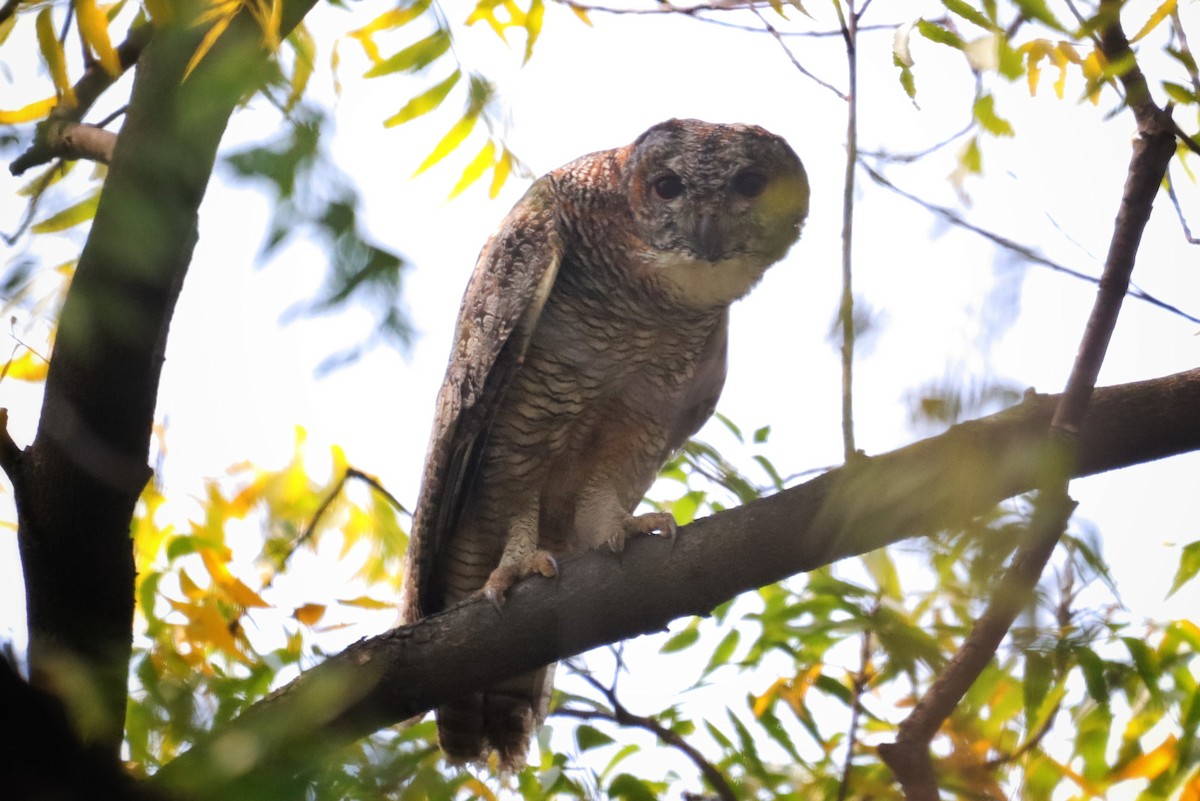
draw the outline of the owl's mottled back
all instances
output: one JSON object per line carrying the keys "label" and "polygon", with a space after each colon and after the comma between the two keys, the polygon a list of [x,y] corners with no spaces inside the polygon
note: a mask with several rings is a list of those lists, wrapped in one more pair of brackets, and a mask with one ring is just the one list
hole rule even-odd
{"label": "owl's mottled back", "polygon": [[[404,606],[409,621],[480,595],[499,607],[512,584],[532,574],[554,575],[558,559],[602,546],[620,551],[629,536],[675,533],[675,521],[668,512],[633,513],[663,464],[711,415],[724,383],[729,304],[744,295],[795,242],[807,210],[808,186],[801,162],[783,139],[757,127],[671,120],[652,127],[629,146],[584,156],[536,181],[484,248],[463,299],[451,358],[441,390],[408,556]],[[479,761],[495,750],[504,768],[522,763],[529,735],[547,711],[550,672],[544,669],[471,695],[438,710],[442,746],[453,761]]]}

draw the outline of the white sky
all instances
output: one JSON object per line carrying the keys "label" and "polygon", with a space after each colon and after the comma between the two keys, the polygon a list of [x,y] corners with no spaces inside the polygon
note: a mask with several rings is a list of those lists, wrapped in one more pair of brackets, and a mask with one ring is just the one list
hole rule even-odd
{"label": "white sky", "polygon": [[[173,323],[158,415],[170,417],[167,492],[177,497],[198,496],[202,480],[241,460],[282,465],[292,450],[294,425],[307,427],[315,463],[330,443],[343,445],[352,464],[378,476],[399,499],[412,505],[459,298],[479,248],[527,184],[514,177],[495,203],[478,186],[450,203],[442,201],[474,147],[417,180],[407,178],[453,119],[441,114],[395,130],[380,125],[429,80],[358,81],[367,66],[355,44],[341,44],[343,94],[337,104],[338,133],[327,145],[362,192],[371,234],[411,260],[404,296],[420,336],[408,357],[380,350],[352,367],[315,382],[312,371],[322,358],[363,336],[370,319],[355,313],[279,326],[278,318],[289,306],[312,296],[325,271],[325,255],[302,241],[261,271],[250,267],[268,221],[269,204],[254,188],[233,185],[219,169],[202,210],[201,240]],[[507,52],[488,31],[458,28],[457,53],[497,82],[508,108],[508,144],[538,175],[588,151],[625,144],[650,125],[671,116],[759,123],[788,139],[807,165],[813,190],[811,213],[799,244],[733,312],[730,377],[719,409],[747,430],[772,424],[770,455],[783,475],[841,461],[839,359],[826,337],[838,305],[844,114],[842,101],[796,72],[773,40],[677,18],[593,14],[594,30],[552,3],[532,63],[518,69],[521,41]],[[856,292],[879,314],[880,333],[857,366],[857,444],[869,454],[891,450],[920,436],[909,427],[906,397],[932,379],[998,377],[1046,392],[1061,391],[1094,293],[1089,284],[1004,261],[978,236],[942,225],[927,213],[859,175],[855,269]],[[1038,96],[990,77],[1000,113],[1015,122],[1017,139],[984,141],[984,178],[967,181],[970,206],[964,209],[945,177],[954,167],[955,145],[917,165],[887,172],[901,186],[1081,271],[1098,275],[1122,185],[1133,122],[1126,112],[1102,123],[1115,98],[1107,91],[1099,108],[1073,102],[1083,83],[1073,75],[1064,102],[1054,98],[1047,71]],[[1193,455],[1073,483],[1080,515],[1098,525],[1119,589],[1134,618],[1188,616],[1200,598],[1194,586],[1163,602],[1182,544],[1200,538],[1199,456]],[[961,129],[969,117],[973,81],[958,52],[914,37],[919,110],[902,94],[892,62],[890,32],[861,35],[860,137],[863,150],[917,151]],[[1199,327],[1130,299],[1101,375],[1102,385],[1158,376],[1200,364]],[[1194,313],[1200,312],[1200,271],[1166,197],[1159,198],[1134,277],[1139,286]],[[845,85],[840,39],[791,39],[797,58],[832,84]],[[0,630],[22,627],[14,537],[0,537]],[[11,408],[10,428],[19,445],[31,441],[36,419],[36,394],[10,380],[0,384],[0,404]],[[989,292],[996,283],[1020,288],[1020,312],[982,353]],[[276,118],[260,100],[236,115],[225,143],[229,150],[272,132]],[[309,28],[327,33],[359,26],[386,5],[370,0],[345,12],[319,7]],[[872,5],[867,23],[941,16],[940,3]],[[0,174],[0,229],[11,232],[22,208],[12,197],[19,180]],[[45,94],[45,85],[0,84],[0,108]],[[1200,193],[1175,169],[1191,224],[1200,229]],[[1136,0],[1126,10],[1126,28],[1138,27],[1157,4]],[[823,30],[837,25],[825,3],[807,3]],[[1149,75],[1167,75],[1150,57],[1162,42],[1152,38],[1145,47]],[[327,72],[318,67],[319,95],[329,97]],[[1192,4],[1181,10],[1197,32],[1200,20]],[[79,235],[52,255],[68,257]],[[719,426],[700,435],[724,443]],[[1196,121],[1177,113],[1186,130]]]}

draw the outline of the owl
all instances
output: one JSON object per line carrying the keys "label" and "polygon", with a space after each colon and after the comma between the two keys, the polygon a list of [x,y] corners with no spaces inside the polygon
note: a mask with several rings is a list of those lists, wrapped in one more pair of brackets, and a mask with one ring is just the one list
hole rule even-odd
{"label": "owl", "polygon": [[[783,139],[759,127],[674,119],[653,126],[627,146],[586,155],[536,180],[484,247],[462,300],[449,363],[439,397],[405,568],[402,617],[409,623],[467,599],[484,597],[499,607],[512,584],[532,574],[554,576],[559,559],[599,547],[620,551],[629,536],[675,533],[676,522],[668,512],[635,512],[662,465],[712,414],[725,380],[729,305],[747,293],[798,238],[810,192],[802,162]],[[452,762],[483,762],[494,750],[504,770],[522,766],[531,734],[547,713],[553,667],[549,666],[445,704],[437,710],[440,746]]]}

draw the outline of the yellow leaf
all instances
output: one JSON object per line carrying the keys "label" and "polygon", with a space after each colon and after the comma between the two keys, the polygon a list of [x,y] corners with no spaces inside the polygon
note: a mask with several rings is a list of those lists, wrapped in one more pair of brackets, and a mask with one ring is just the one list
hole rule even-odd
{"label": "yellow leaf", "polygon": [[452,151],[459,146],[472,131],[478,119],[478,111],[468,111],[447,133],[438,143],[434,149],[414,172],[411,177],[416,177],[445,158]]}
{"label": "yellow leaf", "polygon": [[209,51],[220,37],[234,18],[233,14],[218,19],[207,32],[189,61],[184,73],[184,81],[186,79]]}
{"label": "yellow leaf", "polygon": [[500,159],[493,168],[493,176],[488,193],[490,198],[495,199],[509,176],[511,172],[513,164],[512,154],[507,148],[503,148]]}
{"label": "yellow leaf", "polygon": [[301,606],[295,609],[292,615],[294,619],[307,626],[314,626],[323,616],[326,609],[326,605],[309,603]]}
{"label": "yellow leaf", "polygon": [[51,76],[59,96],[72,106],[76,105],[77,101],[68,77],[63,49],[55,33],[50,6],[46,6],[39,13],[36,19],[36,32],[41,54]]}
{"label": "yellow leaf", "polygon": [[1149,752],[1143,753],[1115,771],[1111,778],[1112,783],[1136,778],[1153,779],[1157,777],[1175,764],[1178,757],[1177,739],[1173,735],[1169,735],[1161,744]]}
{"label": "yellow leaf", "polygon": [[431,0],[420,0],[407,6],[399,6],[378,16],[368,24],[347,34],[355,38],[368,37],[377,32],[399,28],[424,13],[429,7]]}
{"label": "yellow leaf", "polygon": [[339,599],[338,603],[342,605],[349,606],[371,610],[381,610],[394,609],[397,605],[393,602],[383,601],[364,595],[351,599]]}
{"label": "yellow leaf", "polygon": [[495,152],[495,145],[490,139],[465,168],[459,180],[449,194],[449,198],[454,198],[469,186],[480,178],[485,170],[492,165]]}
{"label": "yellow leaf", "polygon": [[243,608],[269,608],[269,604],[265,601],[254,591],[239,579],[234,578],[228,584],[222,583],[221,588],[234,603]]}
{"label": "yellow leaf", "polygon": [[288,41],[295,52],[289,95],[285,104],[285,112],[293,109],[303,95],[314,69],[314,63],[316,52],[315,42],[311,34],[302,22],[288,37]]}
{"label": "yellow leaf", "polygon": [[1020,52],[1027,54],[1027,77],[1030,95],[1035,97],[1040,78],[1040,63],[1054,48],[1053,42],[1043,39],[1038,39],[1026,43],[1019,48]]}
{"label": "yellow leaf", "polygon": [[587,9],[581,6],[570,3],[568,5],[571,10],[582,22],[590,27],[594,27],[592,22],[588,16]]}
{"label": "yellow leaf", "polygon": [[102,67],[112,76],[119,76],[122,71],[119,57],[111,42],[109,35],[107,16],[96,6],[96,0],[75,0],[75,9],[81,37],[96,56]]}
{"label": "yellow leaf", "polygon": [[1149,33],[1165,19],[1175,11],[1177,4],[1177,0],[1164,0],[1138,32],[1130,40],[1130,42],[1136,42],[1141,39]]}
{"label": "yellow leaf", "polygon": [[188,633],[193,642],[200,644],[210,644],[231,655],[239,658],[243,656],[227,620],[213,606],[192,606],[189,616]]}
{"label": "yellow leaf", "polygon": [[488,801],[497,801],[497,797],[491,789],[480,780],[472,776],[468,780],[463,786],[468,789],[479,797]]}
{"label": "yellow leaf", "polygon": [[1088,98],[1094,105],[1098,105],[1101,90],[1103,83],[1105,60],[1102,54],[1098,48],[1094,48],[1084,60],[1082,66],[1083,73],[1088,82]]}
{"label": "yellow leaf", "polygon": [[25,350],[20,357],[9,360],[0,373],[0,377],[10,377],[16,380],[39,382],[44,380],[48,371],[49,364],[45,359],[29,350]]}
{"label": "yellow leaf", "polygon": [[528,62],[532,55],[534,45],[540,34],[544,16],[544,5],[543,0],[532,0],[525,19],[525,26],[527,37],[524,58],[524,62]]}
{"label": "yellow leaf", "polygon": [[1193,772],[1186,782],[1179,797],[1178,801],[1200,801],[1200,768],[1197,771]]}
{"label": "yellow leaf", "polygon": [[56,213],[34,225],[31,230],[35,233],[51,233],[60,231],[91,220],[94,216],[99,201],[100,193],[98,187],[92,194],[80,201]]}
{"label": "yellow leaf", "polygon": [[185,570],[181,569],[179,575],[179,579],[180,588],[186,598],[194,601],[199,600],[206,595],[206,591],[198,586],[190,577]]}
{"label": "yellow leaf", "polygon": [[461,70],[455,70],[449,77],[409,100],[396,114],[384,121],[384,127],[393,127],[423,115],[436,108],[445,98],[461,78]]}
{"label": "yellow leaf", "polygon": [[35,120],[40,120],[45,116],[50,113],[50,109],[54,108],[59,101],[59,97],[48,97],[44,100],[33,102],[26,106],[7,112],[0,110],[0,125],[16,125],[20,122],[31,122]]}

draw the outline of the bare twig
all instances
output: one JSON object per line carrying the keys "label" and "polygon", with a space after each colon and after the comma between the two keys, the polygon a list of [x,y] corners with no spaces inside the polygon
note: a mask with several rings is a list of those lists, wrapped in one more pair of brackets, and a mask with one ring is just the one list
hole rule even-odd
{"label": "bare twig", "polygon": [[839,314],[841,324],[842,402],[842,426],[844,457],[848,463],[856,452],[853,422],[853,363],[855,339],[852,263],[854,194],[856,166],[858,161],[857,141],[857,27],[859,16],[855,11],[854,0],[846,0],[846,12],[842,13],[842,4],[836,4],[842,28],[846,51],[848,87],[847,94],[847,115],[846,158],[844,174],[842,228],[842,292]]}
{"label": "bare twig", "polygon": [[1182,227],[1185,239],[1190,244],[1196,245],[1200,243],[1200,239],[1197,239],[1192,233],[1174,188],[1174,181],[1168,177],[1167,186],[1168,195],[1172,203],[1178,219]]}
{"label": "bare twig", "polygon": [[770,33],[785,53],[795,68],[802,74],[824,88],[832,92],[842,100],[849,100],[848,96],[831,84],[818,77],[800,63],[777,30],[761,13],[757,8],[751,6],[750,9],[762,23],[766,31]]}
{"label": "bare twig", "polygon": [[1100,38],[1108,63],[1130,62],[1121,80],[1138,125],[1124,191],[1098,292],[1072,370],[1049,427],[1054,449],[1049,477],[1042,480],[1026,540],[993,592],[987,608],[955,656],[899,728],[895,743],[880,746],[881,757],[894,771],[909,801],[935,801],[939,796],[929,745],[934,735],[993,656],[1021,609],[1032,599],[1034,587],[1062,535],[1076,503],[1066,495],[1077,454],[1077,439],[1129,282],[1139,244],[1158,190],[1176,146],[1169,113],[1155,106],[1119,22],[1120,0],[1102,0],[1100,7],[1105,22]]}
{"label": "bare twig", "polygon": [[[854,753],[858,740],[859,721],[862,710],[862,697],[873,676],[871,664],[872,637],[869,630],[861,633],[859,668],[852,678],[851,715],[846,741],[846,752],[837,797],[838,801],[846,801],[850,788],[850,779]],[[879,611],[877,602],[871,616]]]}
{"label": "bare twig", "polygon": [[624,726],[636,727],[653,733],[659,740],[683,753],[699,770],[722,801],[737,801],[737,795],[722,772],[698,750],[677,733],[664,726],[652,717],[637,715],[631,712],[619,701],[614,688],[606,687],[584,670],[578,670],[578,675],[604,696],[611,706],[612,710],[594,709],[560,708],[553,711],[552,715],[585,720],[602,719]]}
{"label": "bare twig", "polygon": [[[901,188],[873,167],[860,161],[863,168],[874,181],[910,201],[941,217],[949,223],[979,235],[1010,251],[1026,261],[1098,286],[1102,279],[1073,269],[1046,258],[1029,247],[997,233],[973,224],[951,209],[936,205]],[[1137,299],[1194,323],[1200,323],[1200,318],[1146,292],[1132,284],[1127,293],[1130,297]]]}

